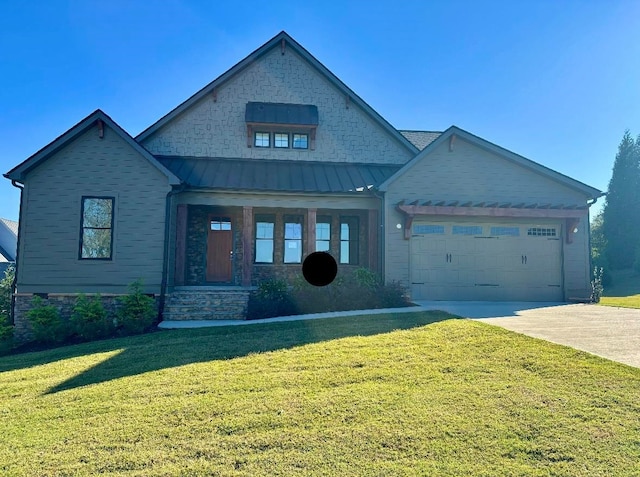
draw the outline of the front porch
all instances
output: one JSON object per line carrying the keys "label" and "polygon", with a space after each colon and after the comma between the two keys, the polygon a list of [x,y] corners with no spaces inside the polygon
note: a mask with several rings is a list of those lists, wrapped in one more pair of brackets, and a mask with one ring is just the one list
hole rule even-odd
{"label": "front porch", "polygon": [[301,266],[306,255],[318,250],[326,251],[334,257],[339,266],[339,273],[363,266],[377,271],[380,263],[378,241],[378,209],[341,209],[329,208],[228,206],[197,204],[178,204],[176,208],[175,263],[171,290],[178,290],[182,287],[208,287],[231,290],[227,287],[255,287],[263,280],[271,278],[284,279],[290,283],[302,277]]}

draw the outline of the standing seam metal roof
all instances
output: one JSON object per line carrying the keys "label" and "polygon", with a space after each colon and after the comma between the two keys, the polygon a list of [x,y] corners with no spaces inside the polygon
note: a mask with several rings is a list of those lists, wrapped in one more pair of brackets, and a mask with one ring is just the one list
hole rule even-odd
{"label": "standing seam metal roof", "polygon": [[328,162],[306,162],[278,160],[236,159],[201,157],[155,156],[159,162],[191,187],[217,189],[292,192],[319,192],[323,193],[360,192],[376,187],[400,169],[401,165],[387,165]]}

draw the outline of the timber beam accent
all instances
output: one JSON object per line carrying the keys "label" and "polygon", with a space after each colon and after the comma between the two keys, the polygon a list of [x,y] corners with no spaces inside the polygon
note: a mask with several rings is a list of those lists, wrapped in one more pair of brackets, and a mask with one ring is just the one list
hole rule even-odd
{"label": "timber beam accent", "polygon": [[[545,204],[545,208],[531,207],[523,207],[519,203],[515,208],[509,204],[501,204],[493,203],[488,207],[465,206],[446,205],[425,205],[405,204],[403,200],[395,208],[405,216],[404,231],[404,237],[407,241],[411,236],[412,221],[418,216],[443,216],[476,217],[536,218],[547,218],[566,219],[568,226],[570,221],[573,229],[580,219],[587,216],[589,208],[574,206],[567,208],[552,208]],[[573,234],[567,233],[567,241]],[[445,202],[436,202],[436,204],[442,204]]]}

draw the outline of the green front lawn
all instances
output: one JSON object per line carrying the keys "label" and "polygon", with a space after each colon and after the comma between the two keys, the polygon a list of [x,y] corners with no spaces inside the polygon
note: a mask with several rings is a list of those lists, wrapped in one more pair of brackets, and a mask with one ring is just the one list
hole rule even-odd
{"label": "green front lawn", "polygon": [[607,476],[640,474],[640,370],[478,322],[457,319],[438,312],[410,313],[155,333],[0,358],[0,475],[116,475],[139,476],[165,475],[276,476],[307,475],[364,475]]}

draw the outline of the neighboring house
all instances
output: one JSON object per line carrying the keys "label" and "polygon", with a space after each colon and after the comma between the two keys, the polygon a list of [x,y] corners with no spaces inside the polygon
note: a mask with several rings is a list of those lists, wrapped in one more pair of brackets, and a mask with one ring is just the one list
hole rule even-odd
{"label": "neighboring house", "polygon": [[9,265],[14,264],[16,260],[18,226],[18,222],[7,219],[0,218],[0,280],[5,276],[5,272]]}
{"label": "neighboring house", "polygon": [[250,287],[269,277],[291,278],[300,274],[303,258],[314,250],[328,251],[338,260],[340,274],[364,265],[406,286],[414,300],[564,300],[589,297],[589,206],[603,193],[452,125],[443,132],[398,131],[284,31],[133,138],[102,111],[97,110],[4,176],[23,186],[15,320],[19,326],[33,294],[46,294],[64,305],[78,292],[99,293],[106,297],[126,293],[128,283],[142,278],[146,292],[168,299],[164,317],[181,318],[181,309],[191,318],[242,317]]}

